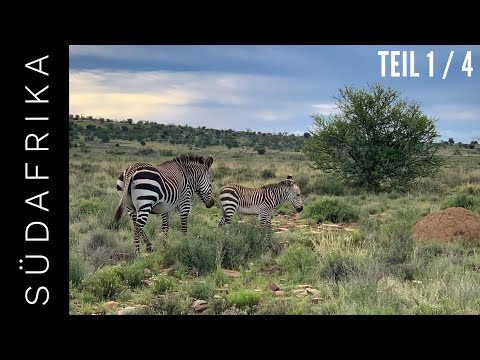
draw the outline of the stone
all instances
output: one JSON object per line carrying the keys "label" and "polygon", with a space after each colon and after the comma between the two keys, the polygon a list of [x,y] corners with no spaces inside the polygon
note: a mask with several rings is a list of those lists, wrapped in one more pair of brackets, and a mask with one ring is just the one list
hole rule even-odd
{"label": "stone", "polygon": [[150,269],[146,268],[143,269],[144,274],[145,278],[146,276],[147,278],[152,276],[152,271]]}
{"label": "stone", "polygon": [[307,289],[306,287],[306,291],[310,294],[317,296],[321,295],[320,294],[320,291],[316,289],[308,287]]}
{"label": "stone", "polygon": [[312,302],[313,304],[317,304],[323,299],[317,296],[316,296],[312,298]]}
{"label": "stone", "polygon": [[310,286],[312,285],[304,284],[300,284],[302,285],[297,285],[297,288],[301,288],[304,289],[312,287]]}
{"label": "stone", "polygon": [[285,291],[281,290],[277,290],[273,292],[273,295],[276,297],[281,297],[285,295],[286,294]]}
{"label": "stone", "polygon": [[267,287],[268,288],[272,291],[276,291],[281,289],[274,283],[272,282],[268,284]]}
{"label": "stone", "polygon": [[204,300],[195,300],[192,305],[195,311],[199,312],[203,312],[204,311],[209,307],[208,303]]}
{"label": "stone", "polygon": [[297,290],[293,290],[293,293],[298,296],[304,296],[308,294],[306,290],[304,289],[295,289]]}
{"label": "stone", "polygon": [[119,305],[118,302],[114,301],[109,301],[103,305],[108,309],[112,309],[118,306]]}
{"label": "stone", "polygon": [[223,273],[228,276],[233,277],[237,277],[241,276],[241,273],[237,271],[233,270],[222,269]]}
{"label": "stone", "polygon": [[122,309],[117,312],[117,315],[133,315],[135,314],[137,309],[136,307],[133,307],[129,306],[131,307],[126,307]]}

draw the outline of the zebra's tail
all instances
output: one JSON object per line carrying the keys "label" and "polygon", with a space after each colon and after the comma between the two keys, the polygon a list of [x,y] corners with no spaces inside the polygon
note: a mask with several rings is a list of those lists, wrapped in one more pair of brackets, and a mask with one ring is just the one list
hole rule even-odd
{"label": "zebra's tail", "polygon": [[121,197],[120,202],[116,211],[114,221],[115,219],[115,223],[118,223],[123,213],[124,204],[123,203],[123,195],[122,198]]}
{"label": "zebra's tail", "polygon": [[130,185],[131,176],[127,176],[129,175],[127,169],[124,172],[123,176],[124,180],[124,185],[122,193],[119,204],[116,211],[114,221],[115,219],[115,223],[118,223],[123,213],[124,205],[124,199]]}

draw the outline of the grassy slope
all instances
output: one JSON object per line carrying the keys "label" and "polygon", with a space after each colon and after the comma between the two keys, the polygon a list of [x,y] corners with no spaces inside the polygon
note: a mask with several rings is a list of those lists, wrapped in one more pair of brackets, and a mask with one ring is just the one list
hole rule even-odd
{"label": "grassy slope", "polygon": [[[457,156],[452,149],[442,150],[446,156],[453,156],[437,176],[420,182],[417,189],[408,194],[393,193],[376,195],[359,193],[345,187],[336,179],[309,168],[301,153],[269,152],[262,157],[252,150],[217,147],[194,150],[199,155],[213,155],[214,193],[227,182],[240,182],[248,186],[259,186],[269,182],[282,180],[291,173],[302,189],[305,212],[293,219],[294,211],[290,205],[280,206],[274,219],[274,227],[289,230],[270,234],[259,228],[255,217],[236,215],[235,220],[241,220],[224,230],[216,228],[221,215],[219,208],[206,209],[197,199],[189,221],[189,233],[185,236],[180,233],[178,212],[172,215],[168,250],[160,248],[161,220],[159,216],[150,216],[146,229],[157,250],[152,254],[133,257],[133,231],[129,220],[125,214],[116,230],[111,222],[119,199],[115,188],[116,178],[127,164],[139,161],[157,164],[173,157],[159,155],[170,149],[176,154],[191,152],[186,146],[155,143],[147,144],[156,151],[151,156],[136,153],[142,148],[138,142],[116,141],[108,144],[89,143],[89,153],[77,148],[70,149],[70,313],[75,314],[116,314],[119,309],[129,306],[135,307],[134,313],[149,314],[194,314],[191,304],[196,298],[208,301],[209,307],[204,314],[480,314],[480,257],[477,247],[466,244],[417,244],[412,239],[411,228],[420,217],[449,205],[461,203],[463,197],[480,193],[480,157],[478,151],[462,149]],[[318,229],[315,218],[326,197],[330,197],[342,212],[346,212],[345,222],[355,231],[331,231]],[[319,291],[319,300],[312,302],[313,294],[296,295],[292,292],[302,284],[308,284]],[[273,282],[287,293],[282,297],[274,297],[267,285]],[[220,268],[228,268],[241,272],[237,277],[227,277]],[[473,211],[480,212],[479,203],[471,205]]]}

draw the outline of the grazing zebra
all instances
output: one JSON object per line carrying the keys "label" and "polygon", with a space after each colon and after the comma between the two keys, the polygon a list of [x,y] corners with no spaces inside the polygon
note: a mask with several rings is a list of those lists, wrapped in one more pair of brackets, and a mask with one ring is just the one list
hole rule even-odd
{"label": "grazing zebra", "polygon": [[236,211],[246,214],[258,214],[260,223],[265,226],[271,226],[272,211],[278,205],[288,200],[295,208],[299,212],[303,210],[303,206],[299,187],[294,182],[292,176],[288,176],[286,180],[271,184],[268,184],[260,188],[249,188],[236,184],[230,184],[223,186],[220,190],[219,198],[223,215],[221,220],[219,226],[230,223],[231,219]]}
{"label": "grazing zebra", "polygon": [[206,158],[188,155],[183,155],[174,159],[155,166],[143,163],[137,163],[126,168],[117,180],[117,189],[120,195],[120,202],[115,215],[115,221],[118,222],[125,206],[134,224],[134,232],[135,252],[140,253],[140,236],[144,241],[148,252],[152,251],[152,245],[143,229],[147,221],[149,213],[162,214],[163,245],[166,246],[169,227],[169,212],[175,209],[179,209],[180,215],[181,231],[187,233],[187,220],[192,204],[192,197],[194,191],[205,204],[207,208],[211,208],[214,203],[212,195],[212,187],[213,177],[210,170],[213,160],[212,155]]}

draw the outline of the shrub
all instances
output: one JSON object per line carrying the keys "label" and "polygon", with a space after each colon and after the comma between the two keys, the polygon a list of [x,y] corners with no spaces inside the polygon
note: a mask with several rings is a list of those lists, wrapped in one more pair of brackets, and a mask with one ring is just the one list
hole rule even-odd
{"label": "shrub", "polygon": [[480,212],[480,197],[477,195],[471,195],[467,193],[461,193],[452,197],[447,200],[442,208],[456,207],[460,207],[474,211]]}
{"label": "shrub", "polygon": [[349,256],[338,253],[334,253],[326,258],[326,261],[322,267],[319,274],[321,278],[329,280],[336,282],[347,280],[353,276],[361,276],[364,272],[362,266],[353,258]]}
{"label": "shrub", "polygon": [[154,293],[158,294],[162,294],[169,290],[173,289],[174,288],[176,284],[174,280],[171,277],[163,275],[161,275],[154,278],[153,283],[152,289]]}
{"label": "shrub", "polygon": [[81,259],[76,255],[71,255],[69,259],[69,278],[73,285],[79,287],[77,286],[81,285],[82,281],[85,276],[86,272],[85,266]]}
{"label": "shrub", "polygon": [[306,204],[303,211],[302,217],[312,218],[318,222],[330,221],[334,223],[345,222],[352,222],[358,220],[359,216],[359,211],[343,199],[334,197],[317,199]]}
{"label": "shrub", "polygon": [[144,278],[143,263],[136,263],[131,265],[122,267],[119,273],[122,280],[124,284],[130,287],[136,287],[141,285]]}
{"label": "shrub", "polygon": [[192,284],[188,291],[189,295],[193,298],[198,299],[205,300],[212,297],[213,296],[215,291],[214,287],[210,283],[206,282],[201,282],[199,281]]}
{"label": "shrub", "polygon": [[270,179],[275,178],[276,175],[274,170],[272,169],[264,169],[261,173],[260,175],[262,179]]}
{"label": "shrub", "polygon": [[94,273],[87,276],[83,282],[84,289],[90,292],[95,295],[97,299],[103,300],[112,298],[124,289],[121,280],[118,268],[112,267],[105,267],[100,269]]}
{"label": "shrub", "polygon": [[165,263],[171,263],[178,261],[189,269],[202,274],[208,273],[216,269],[217,251],[218,242],[214,239],[195,236],[193,231],[180,241],[172,244],[167,249],[165,256]]}
{"label": "shrub", "polygon": [[283,272],[288,274],[293,279],[297,281],[308,281],[315,278],[315,274],[318,269],[319,264],[319,260],[315,253],[310,249],[300,244],[293,244],[286,249],[281,255],[278,260],[278,264]]}
{"label": "shrub", "polygon": [[256,292],[249,290],[244,290],[239,292],[233,293],[229,295],[229,300],[231,304],[240,309],[251,308],[255,306],[260,302],[261,296]]}

